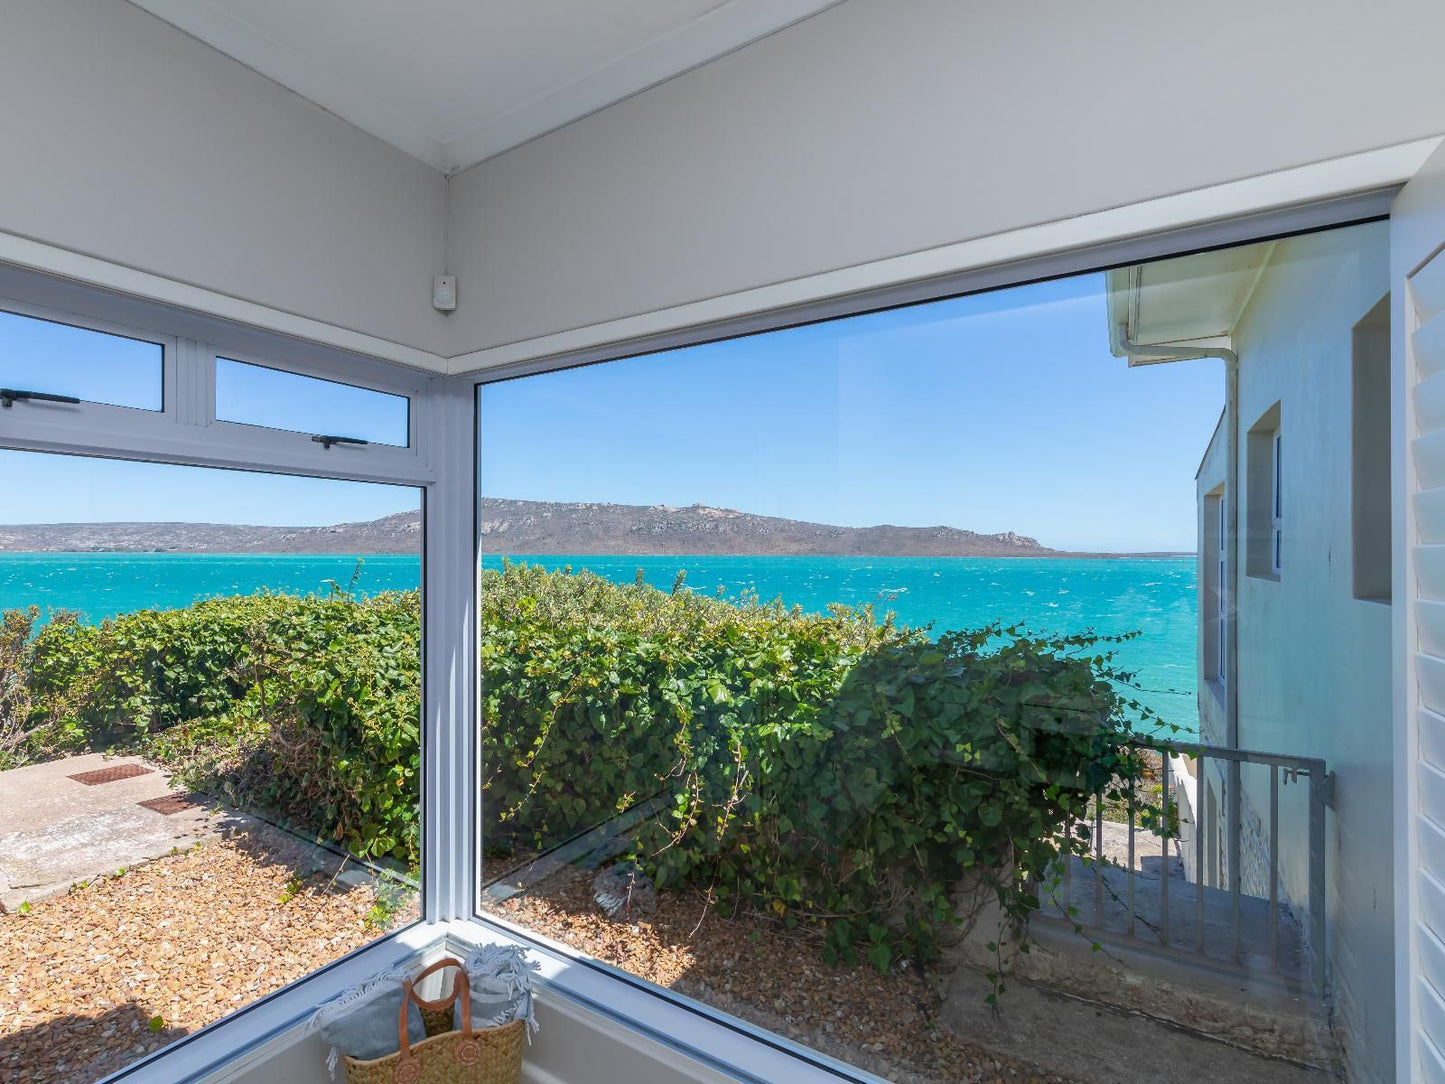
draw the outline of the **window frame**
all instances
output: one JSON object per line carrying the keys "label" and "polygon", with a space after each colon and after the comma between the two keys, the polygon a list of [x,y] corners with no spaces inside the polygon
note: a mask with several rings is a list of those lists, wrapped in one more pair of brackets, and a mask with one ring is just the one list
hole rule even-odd
{"label": "window frame", "polygon": [[[1298,205],[1252,216],[1091,246],[918,283],[910,283],[623,341],[493,366],[465,377],[476,394],[484,385],[872,313],[1102,271],[1117,267],[1387,219],[1391,195]],[[545,975],[551,962],[567,961],[558,978],[545,984],[552,991],[594,1006],[593,989],[611,990],[612,1015],[644,1032],[671,1041],[681,1054],[725,1066],[737,1065],[738,1037],[747,1037],[749,1056],[766,1047],[774,1053],[763,1059],[769,1071],[760,1077],[737,1068],[738,1080],[848,1081],[852,1084],[883,1084],[887,1081],[704,1003],[655,985],[561,943],[485,912],[482,907],[483,835],[480,800],[469,810],[475,839],[472,913],[460,926],[468,935],[524,945],[543,961]],[[1229,666],[1227,614],[1221,614],[1220,692],[1227,692]],[[710,1030],[691,1020],[686,1028],[667,1031],[674,1007],[712,1022]],[[1221,552],[1221,608],[1229,606],[1227,575],[1235,556]],[[473,763],[473,787],[480,787],[483,751],[478,740]],[[1223,517],[1230,495],[1227,491],[1218,503]],[[480,732],[480,716],[473,720],[473,733]],[[597,974],[612,981],[598,986]]]}
{"label": "window frame", "polygon": [[[670,991],[642,987],[639,980],[479,913],[482,844],[476,796],[482,752],[475,740],[478,674],[475,614],[477,558],[476,389],[482,383],[964,294],[1385,217],[1397,183],[1338,198],[1283,202],[1277,189],[1213,204],[1219,217],[1202,222],[1197,204],[1145,210],[1146,223],[1102,239],[1073,237],[1043,254],[920,279],[880,268],[871,280],[889,283],[788,307],[747,306],[745,315],[521,360],[447,378],[271,331],[0,264],[0,296],[16,296],[15,279],[25,279],[25,292],[60,297],[60,311],[94,313],[98,319],[137,308],[141,325],[170,327],[177,341],[177,405],[188,421],[168,434],[159,427],[114,432],[78,426],[0,431],[0,448],[86,453],[423,486],[423,918],[127,1067],[108,1079],[161,1084],[208,1079],[265,1045],[285,1045],[314,1006],[363,977],[455,938],[463,942],[490,939],[524,941],[542,963],[548,995],[603,1006],[623,1025],[666,1042],[741,1080],[876,1081],[858,1069],[823,1064],[823,1056]],[[220,444],[213,426],[196,421],[206,388],[198,377],[208,350],[241,360],[250,348],[300,373],[305,363],[353,381],[357,362],[387,374],[383,383],[423,381],[424,400],[413,400],[414,454],[394,459],[368,455],[360,465],[272,447],[266,439]],[[278,311],[263,318],[290,327]]]}
{"label": "window frame", "polygon": [[[14,297],[0,294],[0,311],[77,329],[153,344],[161,348],[160,394],[162,407],[158,410],[99,402],[82,398],[79,404],[45,404],[48,420],[64,427],[72,425],[96,432],[124,432],[134,427],[143,427],[149,422],[166,416],[168,409],[174,409],[177,399],[180,339],[157,329],[132,325],[64,310]],[[11,414],[25,404],[18,402],[7,410]],[[45,391],[43,387],[30,390]]]}
{"label": "window frame", "polygon": [[1223,689],[1228,687],[1228,655],[1229,641],[1228,632],[1229,608],[1228,585],[1228,560],[1230,544],[1227,505],[1230,498],[1226,490],[1217,498],[1218,508],[1218,541],[1215,554],[1217,583],[1216,587],[1217,603],[1216,617],[1217,627],[1217,662],[1215,679]]}
{"label": "window frame", "polygon": [[[423,485],[435,482],[436,441],[424,417],[446,377],[130,298],[0,265],[0,309],[93,331],[160,343],[163,349],[162,409],[158,411],[94,403],[64,405],[18,402],[5,412],[1,447],[130,458],[158,457],[168,462],[315,475],[350,480]],[[382,444],[320,446],[308,434],[215,419],[215,359],[218,355],[271,369],[404,397],[409,401],[409,445],[405,448]]]}
{"label": "window frame", "polygon": [[403,445],[369,441],[364,445],[337,444],[330,450],[380,452],[385,456],[401,453],[415,455],[418,441],[416,421],[417,400],[424,395],[423,381],[396,383],[394,375],[385,380],[386,387],[378,386],[382,380],[360,382],[354,377],[343,378],[334,373],[324,375],[328,367],[308,365],[300,361],[285,366],[269,358],[255,355],[243,356],[244,351],[225,351],[212,346],[210,353],[212,395],[209,399],[209,423],[230,440],[244,444],[260,435],[262,439],[296,445],[301,448],[312,443],[313,432],[217,418],[219,406],[214,390],[217,368],[221,361],[229,361],[285,374],[304,377],[350,388],[404,398],[407,403],[407,443]]}
{"label": "window frame", "polygon": [[1200,604],[1198,619],[1202,678],[1222,701],[1228,686],[1228,572],[1229,532],[1227,495],[1225,485],[1221,485],[1203,495],[1203,522],[1200,534]]}
{"label": "window frame", "polygon": [[[457,834],[437,812],[465,800],[446,770],[453,757],[448,748],[453,731],[466,743],[464,729],[449,725],[458,697],[453,676],[459,668],[457,627],[469,621],[470,605],[449,602],[447,592],[458,571],[473,563],[471,546],[456,557],[455,528],[437,530],[437,508],[459,503],[450,489],[475,489],[470,477],[471,455],[453,453],[448,484],[442,485],[434,458],[439,431],[458,431],[448,378],[258,331],[0,265],[0,308],[98,331],[163,343],[163,411],[87,403],[28,414],[17,401],[0,427],[0,450],[71,455],[409,486],[421,494],[422,701],[419,796],[422,811],[420,917],[116,1071],[105,1080],[170,1082],[204,1078],[221,1065],[296,1026],[321,1001],[385,967],[417,959],[437,941],[439,926],[456,915],[450,883],[459,871],[465,878],[470,846],[458,847]],[[274,368],[409,397],[411,448],[369,444],[353,451],[381,450],[379,456],[331,456],[305,434],[282,434],[299,439],[275,440],[276,430],[214,422],[214,358],[218,348],[233,358],[242,351]],[[191,333],[184,335],[161,331],[167,324]],[[135,317],[125,322],[115,319],[116,312]]]}

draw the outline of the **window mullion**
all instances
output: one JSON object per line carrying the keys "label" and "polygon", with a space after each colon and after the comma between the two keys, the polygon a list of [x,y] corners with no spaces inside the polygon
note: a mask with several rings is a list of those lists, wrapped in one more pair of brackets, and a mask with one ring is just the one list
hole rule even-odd
{"label": "window mullion", "polygon": [[417,412],[434,453],[435,482],[427,486],[424,513],[424,690],[422,764],[424,916],[429,922],[468,918],[473,914],[476,882],[476,722],[478,678],[478,647],[476,637],[475,395],[470,380],[435,381],[432,389],[418,401]]}

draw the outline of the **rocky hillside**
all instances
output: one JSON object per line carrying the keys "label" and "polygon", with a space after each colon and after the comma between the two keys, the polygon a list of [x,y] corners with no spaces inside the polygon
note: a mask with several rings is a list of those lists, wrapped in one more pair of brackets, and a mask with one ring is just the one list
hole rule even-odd
{"label": "rocky hillside", "polygon": [[[964,556],[1047,556],[1058,553],[1015,533],[983,534],[951,527],[844,527],[796,521],[698,505],[679,507],[484,499],[481,509],[482,551],[511,554],[700,554]],[[59,552],[318,553],[418,553],[420,548],[420,518],[418,513],[402,513],[367,522],[296,528],[184,523],[117,523],[0,525],[0,551]]]}
{"label": "rocky hillside", "polygon": [[419,513],[402,513],[371,521],[322,527],[281,527],[165,522],[74,523],[33,525],[0,525],[0,551],[62,552],[299,553],[349,553],[389,554],[421,552],[421,529]]}
{"label": "rocky hillside", "polygon": [[483,501],[481,535],[483,551],[493,553],[538,554],[662,554],[977,556],[1044,556],[1053,553],[1035,540],[1009,532],[987,535],[951,527],[912,527],[880,526],[852,528],[784,519],[698,505],[686,507],[621,505],[598,503],[560,503],[491,499]]}

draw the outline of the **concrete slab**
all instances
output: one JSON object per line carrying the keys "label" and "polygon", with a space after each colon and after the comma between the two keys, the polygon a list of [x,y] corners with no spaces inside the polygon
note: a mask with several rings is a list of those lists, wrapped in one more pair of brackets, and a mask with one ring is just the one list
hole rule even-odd
{"label": "concrete slab", "polygon": [[1028,1060],[1044,1069],[1099,1084],[1176,1084],[1181,1080],[1208,1080],[1211,1084],[1332,1084],[1337,1078],[1327,1072],[1261,1056],[1183,1030],[1151,1018],[1067,997],[1018,981],[1010,982],[997,1011],[983,1002],[991,987],[980,972],[962,971],[953,975],[953,987],[943,1009],[942,1025],[964,1038],[997,1053]]}
{"label": "concrete slab", "polygon": [[[1224,963],[1234,958],[1234,912],[1231,894],[1225,890],[1199,886],[1184,879],[1181,865],[1170,864],[1171,877],[1160,878],[1161,856],[1154,854],[1131,879],[1127,868],[1087,864],[1076,858],[1070,860],[1067,880],[1054,897],[1044,899],[1041,915],[1063,920],[1068,906],[1079,923],[1119,936],[1132,936],[1168,945],[1177,952],[1194,953],[1202,927],[1203,955]],[[1306,981],[1309,974],[1309,958],[1303,929],[1288,908],[1281,905],[1272,919],[1268,900],[1242,894],[1239,904],[1239,958],[1244,966],[1260,973],[1277,973],[1283,980]],[[1271,929],[1275,964],[1271,965]]]}
{"label": "concrete slab", "polygon": [[89,787],[68,777],[75,774],[128,764],[155,769],[153,765],[136,756],[108,757],[102,754],[86,754],[0,772],[0,834],[47,826],[68,816],[116,809],[168,793],[175,789],[164,771],[156,769],[145,775]]}
{"label": "concrete slab", "polygon": [[[203,804],[168,815],[138,804],[175,792],[167,773],[137,757],[107,757],[101,754],[89,754],[0,772],[0,910],[14,910],[21,902],[37,900],[68,889],[70,885],[153,859],[217,833],[227,823],[227,813]],[[76,774],[130,763],[154,770],[125,779],[88,786],[69,777]]]}

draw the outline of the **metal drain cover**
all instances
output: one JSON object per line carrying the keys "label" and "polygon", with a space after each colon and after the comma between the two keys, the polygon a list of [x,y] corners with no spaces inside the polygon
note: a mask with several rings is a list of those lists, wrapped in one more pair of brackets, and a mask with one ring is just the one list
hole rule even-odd
{"label": "metal drain cover", "polygon": [[139,801],[139,805],[166,816],[173,815],[189,809],[196,808],[200,805],[186,792],[178,792],[147,800]]}
{"label": "metal drain cover", "polygon": [[152,773],[154,769],[132,763],[114,766],[70,775],[68,778],[86,785],[99,785]]}

